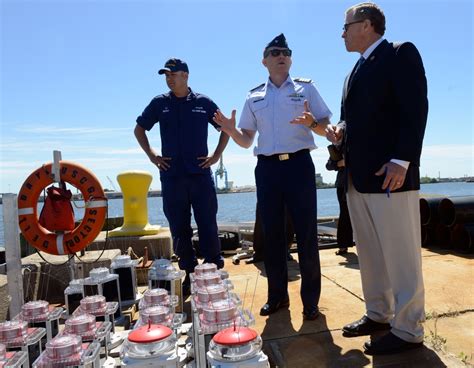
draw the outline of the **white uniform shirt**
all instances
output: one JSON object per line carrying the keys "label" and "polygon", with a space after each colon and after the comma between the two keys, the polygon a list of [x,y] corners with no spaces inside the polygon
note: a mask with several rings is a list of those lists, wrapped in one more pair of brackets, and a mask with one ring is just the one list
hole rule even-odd
{"label": "white uniform shirt", "polygon": [[311,129],[305,126],[297,124],[290,124],[291,120],[304,113],[304,100],[308,101],[310,109],[316,119],[329,118],[332,114],[314,85],[310,80],[294,80],[289,76],[286,81],[278,88],[269,79],[266,83],[251,90],[248,95],[239,122],[239,128],[249,130],[258,131],[258,140],[254,150],[254,155],[270,155],[282,153],[292,153],[304,149],[315,149],[316,147]]}

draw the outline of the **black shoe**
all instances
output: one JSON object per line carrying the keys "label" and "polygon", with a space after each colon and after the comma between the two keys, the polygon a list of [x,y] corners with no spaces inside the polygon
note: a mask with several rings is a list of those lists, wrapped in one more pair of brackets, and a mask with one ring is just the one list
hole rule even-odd
{"label": "black shoe", "polygon": [[320,310],[316,307],[312,307],[314,308],[307,308],[309,309],[304,308],[303,313],[303,320],[311,321],[317,319],[320,314],[319,311]]}
{"label": "black shoe", "polygon": [[364,315],[361,319],[357,321],[347,325],[343,327],[342,331],[344,336],[349,337],[368,335],[376,331],[388,330],[392,327],[387,323],[382,323],[376,322]]}
{"label": "black shoe", "polygon": [[344,255],[348,253],[348,249],[346,248],[341,248],[334,253],[337,255]]}
{"label": "black shoe", "polygon": [[424,342],[414,343],[408,342],[399,338],[390,332],[375,341],[369,341],[364,344],[364,353],[371,355],[377,355],[394,354],[422,347]]}
{"label": "black shoe", "polygon": [[289,307],[290,303],[289,304],[289,299],[287,296],[287,298],[275,303],[273,302],[267,302],[260,310],[260,315],[262,316],[266,316],[274,313],[280,309]]}

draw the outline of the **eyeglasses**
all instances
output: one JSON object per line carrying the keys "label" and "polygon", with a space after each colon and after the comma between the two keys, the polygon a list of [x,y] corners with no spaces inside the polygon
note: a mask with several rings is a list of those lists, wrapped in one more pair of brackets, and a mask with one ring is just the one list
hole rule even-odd
{"label": "eyeglasses", "polygon": [[273,57],[277,57],[281,54],[286,57],[290,57],[292,54],[292,50],[290,49],[274,49],[270,50],[267,50],[265,53],[264,57],[266,57],[271,54]]}
{"label": "eyeglasses", "polygon": [[350,26],[350,25],[358,23],[361,23],[365,21],[366,20],[357,20],[359,21],[355,21],[347,23],[343,25],[343,31],[346,32],[347,32]]}

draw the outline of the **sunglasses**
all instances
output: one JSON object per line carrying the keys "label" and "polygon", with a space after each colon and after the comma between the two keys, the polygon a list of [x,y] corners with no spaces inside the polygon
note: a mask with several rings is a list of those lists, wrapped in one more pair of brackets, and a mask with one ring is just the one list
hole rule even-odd
{"label": "sunglasses", "polygon": [[357,23],[361,23],[365,21],[366,20],[357,20],[359,21],[355,21],[347,23],[343,25],[343,31],[346,32],[347,32],[351,24],[352,25]]}
{"label": "sunglasses", "polygon": [[264,56],[266,57],[271,54],[273,57],[277,57],[281,54],[286,57],[290,57],[292,54],[292,50],[290,49],[274,49],[266,51]]}

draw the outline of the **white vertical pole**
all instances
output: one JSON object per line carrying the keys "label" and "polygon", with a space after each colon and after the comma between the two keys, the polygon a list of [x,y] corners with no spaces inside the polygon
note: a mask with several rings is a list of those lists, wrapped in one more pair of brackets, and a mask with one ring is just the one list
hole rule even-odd
{"label": "white vertical pole", "polygon": [[60,163],[59,163],[62,159],[61,155],[61,151],[55,151],[57,150],[53,151],[53,162],[52,169],[53,179],[55,183],[59,183],[61,179],[60,178]]}
{"label": "white vertical pole", "polygon": [[[52,169],[53,179],[55,183],[59,183],[61,182],[60,171],[60,161],[62,160],[62,156],[61,151],[55,150],[53,152],[53,160]],[[77,272],[76,270],[76,266],[74,257],[71,257],[68,263],[69,270],[70,274],[70,280],[76,279]]]}
{"label": "white vertical pole", "polygon": [[21,312],[21,307],[24,303],[23,285],[23,281],[21,269],[21,254],[19,236],[17,194],[3,194],[3,217],[4,227],[5,245],[7,272],[7,280],[9,295],[11,296],[10,311],[10,316],[11,318],[17,315]]}

